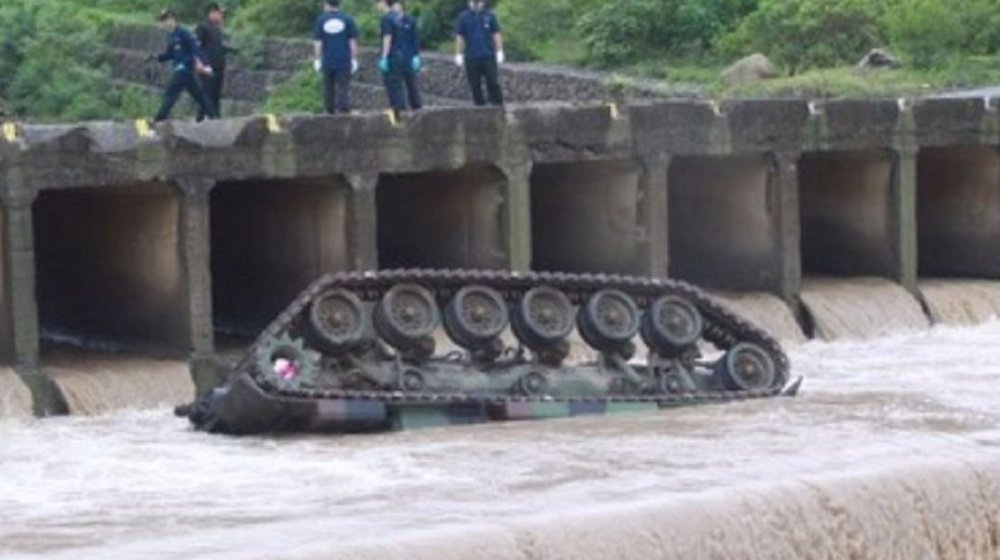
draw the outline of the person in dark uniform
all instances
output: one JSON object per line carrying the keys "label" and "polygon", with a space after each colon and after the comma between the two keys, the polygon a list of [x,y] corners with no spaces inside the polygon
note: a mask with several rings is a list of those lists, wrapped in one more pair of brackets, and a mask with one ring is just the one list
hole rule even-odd
{"label": "person in dark uniform", "polygon": [[322,74],[323,84],[324,107],[328,114],[349,113],[350,85],[352,74],[358,70],[357,56],[358,52],[358,30],[354,20],[340,10],[340,0],[325,0],[323,13],[316,22],[314,33],[314,48],[315,54],[314,69]]}
{"label": "person in dark uniform", "polygon": [[408,109],[419,110],[422,104],[418,81],[418,76],[423,64],[420,54],[417,20],[405,13],[405,4],[403,0],[378,0],[376,4],[383,15],[381,23],[382,48],[379,69],[382,73],[391,108],[398,115]]}
{"label": "person in dark uniform", "polygon": [[155,123],[166,120],[183,91],[187,91],[198,105],[199,114],[211,119],[218,118],[217,109],[205,95],[196,74],[210,75],[213,71],[206,56],[199,47],[193,35],[186,29],[178,25],[174,10],[167,9],[162,12],[158,19],[168,34],[166,50],[158,56],[154,55],[149,57],[162,63],[171,62],[173,66],[172,77],[165,90],[162,104],[155,118]]}
{"label": "person in dark uniform", "polygon": [[[214,105],[217,111],[221,117],[221,101],[225,78],[228,55],[234,52],[226,43],[226,38],[222,28],[225,22],[226,13],[224,7],[216,1],[208,6],[205,21],[198,25],[195,31],[195,35],[213,70],[213,74],[201,76],[202,87],[207,97]],[[206,115],[199,114],[199,120]]]}
{"label": "person in dark uniform", "polygon": [[487,8],[485,0],[470,0],[468,9],[461,14],[455,26],[456,48],[456,65],[465,68],[475,105],[484,106],[487,100],[483,93],[482,87],[485,80],[489,104],[499,106],[503,105],[503,94],[499,81],[499,66],[505,62],[502,31],[499,23],[493,12]]}

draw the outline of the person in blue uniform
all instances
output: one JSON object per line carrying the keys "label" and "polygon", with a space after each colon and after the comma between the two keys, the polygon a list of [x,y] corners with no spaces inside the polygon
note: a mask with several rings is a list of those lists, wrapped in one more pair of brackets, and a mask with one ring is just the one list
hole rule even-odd
{"label": "person in blue uniform", "polygon": [[404,0],[378,0],[377,5],[379,10],[383,15],[381,22],[382,45],[379,66],[392,110],[398,115],[408,109],[418,110],[423,106],[419,89],[418,76],[423,64],[420,55],[418,28],[416,19],[406,14]]}
{"label": "person in blue uniform", "polygon": [[[460,15],[455,27],[456,49],[456,64],[465,69],[475,106],[485,106],[488,100],[491,105],[499,106],[503,105],[503,94],[499,81],[499,66],[505,62],[502,31],[495,14],[487,8],[485,0],[470,0],[468,9]],[[486,96],[483,92],[484,80],[486,87]]]}
{"label": "person in blue uniform", "polygon": [[171,62],[173,73],[164,93],[162,104],[154,120],[160,122],[168,119],[171,111],[183,92],[187,91],[198,106],[199,114],[206,118],[213,119],[218,118],[217,109],[204,93],[197,74],[211,75],[213,71],[206,56],[199,47],[193,35],[186,29],[178,24],[175,12],[166,8],[158,18],[162,26],[168,32],[166,50],[160,55],[150,57],[161,63]]}
{"label": "person in blue uniform", "polygon": [[324,107],[327,114],[350,113],[350,83],[353,75],[358,69],[358,29],[352,17],[340,10],[341,0],[325,0],[323,13],[316,22],[314,33],[314,48],[315,54],[314,69],[322,74]]}

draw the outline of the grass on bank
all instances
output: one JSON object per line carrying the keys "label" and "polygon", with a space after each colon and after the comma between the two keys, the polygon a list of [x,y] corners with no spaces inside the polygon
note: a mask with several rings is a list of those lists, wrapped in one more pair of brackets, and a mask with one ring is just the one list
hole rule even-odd
{"label": "grass on bank", "polygon": [[727,99],[754,98],[829,98],[918,97],[945,91],[1000,86],[1000,57],[966,57],[952,60],[939,68],[922,70],[905,67],[894,70],[886,69],[863,72],[853,67],[842,67],[811,70],[794,75],[784,75],[764,81],[734,86],[723,83],[720,76],[725,67],[717,64],[674,63],[669,61],[650,61],[617,70],[618,76],[649,79],[662,84],[665,91],[676,90],[677,84],[685,84],[698,89],[704,97]]}

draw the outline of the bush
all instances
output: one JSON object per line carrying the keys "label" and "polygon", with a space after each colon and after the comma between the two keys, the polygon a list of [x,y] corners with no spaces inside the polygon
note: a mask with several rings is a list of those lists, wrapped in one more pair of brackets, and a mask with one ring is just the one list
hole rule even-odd
{"label": "bush", "polygon": [[887,26],[892,43],[915,67],[927,68],[945,64],[946,60],[964,55],[988,55],[997,53],[1000,48],[1000,4],[995,0],[966,0],[959,10],[952,4],[942,0],[899,0],[898,4],[886,16]]}
{"label": "bush", "polygon": [[746,17],[735,31],[729,34],[722,42],[725,52],[733,58],[761,51],[777,63],[785,66],[793,73],[809,68],[833,66],[855,62],[869,50],[883,44],[884,31],[882,22],[889,0],[761,0],[758,10]]}
{"label": "bush", "polygon": [[69,120],[105,118],[114,111],[115,100],[109,72],[104,64],[104,38],[99,31],[103,28],[83,15],[66,11],[63,6],[26,0],[5,0],[0,15],[0,50],[3,54],[0,70],[4,79],[0,86],[0,96],[7,99],[11,111],[20,116]]}
{"label": "bush", "polygon": [[498,6],[496,12],[504,29],[506,54],[511,58],[522,60],[543,60],[567,62],[579,59],[581,52],[574,30],[577,13],[581,10],[581,3],[577,0],[507,0]]}
{"label": "bush", "polygon": [[756,8],[757,0],[613,0],[599,4],[579,18],[578,30],[590,61],[601,65],[634,64],[652,56],[667,55],[674,57],[702,57],[715,49],[718,37],[729,31],[746,15]]}
{"label": "bush", "polygon": [[307,113],[323,113],[322,86],[320,75],[310,69],[300,71],[288,81],[275,88],[269,96],[264,108],[264,112],[278,114],[306,112]]}
{"label": "bush", "polygon": [[[232,19],[233,26],[237,31],[264,36],[304,39],[312,40],[314,24],[322,11],[323,3],[319,0],[245,0]],[[355,18],[364,41],[372,41],[377,35],[377,15],[372,0],[345,0],[342,5],[342,10]]]}

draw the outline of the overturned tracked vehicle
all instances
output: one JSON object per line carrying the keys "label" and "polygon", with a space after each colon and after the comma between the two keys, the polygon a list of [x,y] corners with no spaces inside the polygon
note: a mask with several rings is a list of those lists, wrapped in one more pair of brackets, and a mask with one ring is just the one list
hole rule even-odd
{"label": "overturned tracked vehicle", "polygon": [[[544,418],[652,410],[675,406],[777,396],[789,381],[789,362],[776,341],[697,289],[680,282],[619,276],[461,271],[406,270],[326,276],[312,285],[262,333],[223,385],[182,411],[197,428],[210,432],[234,434],[299,431],[360,432],[433,425]],[[567,360],[575,330],[594,358],[575,364]],[[441,325],[455,351],[441,352],[435,347]],[[639,338],[649,352],[637,357]]]}

